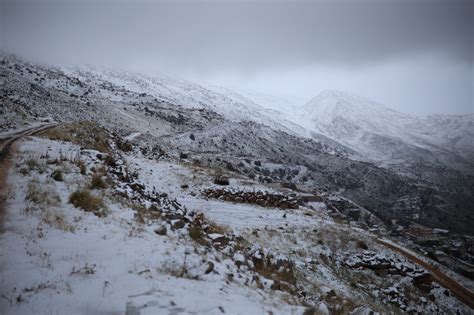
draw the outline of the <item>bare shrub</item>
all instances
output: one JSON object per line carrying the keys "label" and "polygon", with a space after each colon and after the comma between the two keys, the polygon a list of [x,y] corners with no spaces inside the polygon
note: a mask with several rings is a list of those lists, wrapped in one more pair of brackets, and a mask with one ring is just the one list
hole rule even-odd
{"label": "bare shrub", "polygon": [[103,189],[107,188],[107,185],[105,181],[104,182],[103,177],[100,173],[96,173],[92,175],[91,181],[89,187],[92,189]]}
{"label": "bare shrub", "polygon": [[101,198],[93,195],[87,189],[81,189],[83,190],[78,190],[72,193],[69,198],[69,202],[75,206],[75,207],[80,208],[87,212],[92,212],[97,216],[101,217],[106,215],[104,202]]}
{"label": "bare shrub", "polygon": [[199,244],[204,245],[208,245],[208,241],[204,238],[205,234],[202,229],[202,226],[198,225],[191,225],[188,230],[190,238]]}
{"label": "bare shrub", "polygon": [[35,159],[31,158],[27,159],[29,160],[26,160],[25,164],[28,168],[30,171],[35,169],[38,168],[39,168],[39,164]]}
{"label": "bare shrub", "polygon": [[112,167],[116,167],[116,165],[117,165],[115,160],[113,156],[111,155],[107,155],[104,160],[104,165],[106,165]]}
{"label": "bare shrub", "polygon": [[76,164],[79,168],[80,172],[80,174],[85,175],[87,170],[87,169],[84,162],[82,160],[78,160],[77,159]]}

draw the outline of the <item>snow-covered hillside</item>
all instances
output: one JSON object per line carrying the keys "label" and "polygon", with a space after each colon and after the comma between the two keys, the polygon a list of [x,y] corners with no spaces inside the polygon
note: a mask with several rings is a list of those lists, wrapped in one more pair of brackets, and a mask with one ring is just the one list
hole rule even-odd
{"label": "snow-covered hillside", "polygon": [[398,112],[366,98],[360,97],[337,91],[328,90],[321,93],[299,109],[299,121],[304,127],[322,134],[357,151],[364,157],[378,161],[389,162],[395,160],[417,158],[423,158],[430,162],[439,162],[449,167],[453,166],[463,170],[472,169],[472,162],[474,146],[474,115],[454,116],[439,115],[437,116],[419,117]]}
{"label": "snow-covered hillside", "polygon": [[[8,209],[0,239],[1,248],[0,313],[96,313],[159,314],[164,313],[233,314],[367,314],[373,311],[384,313],[469,313],[458,290],[450,291],[428,273],[379,241],[387,238],[422,255],[430,254],[429,264],[450,275],[453,283],[472,288],[472,282],[455,273],[460,265],[474,261],[469,251],[473,223],[474,177],[453,168],[470,168],[472,116],[436,116],[421,118],[399,113],[363,98],[329,90],[291,113],[270,109],[273,99],[161,76],[157,77],[91,67],[68,69],[37,65],[9,56],[0,60],[0,130],[5,131],[47,123],[48,129],[35,136],[9,140],[10,131],[0,137],[1,145],[17,141],[2,181],[8,184],[9,193],[3,197]],[[432,248],[420,245],[407,234],[414,223],[425,225],[425,231],[446,230],[443,266],[431,260]]]}
{"label": "snow-covered hillside", "polygon": [[[386,312],[395,314],[401,311],[424,313],[459,311],[467,314],[468,309],[434,282],[428,273],[399,254],[378,243],[376,236],[355,226],[343,224],[332,218],[324,202],[305,203],[295,209],[247,203],[234,199],[209,197],[204,191],[219,191],[221,187],[213,183],[213,170],[177,160],[155,161],[118,150],[111,139],[101,152],[94,149],[101,141],[93,135],[87,140],[82,134],[71,142],[55,141],[46,138],[59,135],[67,136],[60,128],[45,134],[43,138],[32,137],[21,141],[9,177],[12,193],[7,201],[10,207],[5,222],[6,233],[0,234],[2,268],[0,272],[0,309],[3,314],[91,313],[150,314],[317,314]],[[288,189],[274,188],[231,172],[225,172],[230,177],[230,191],[261,192],[261,197],[288,194]],[[75,125],[82,129],[88,125]]]}
{"label": "snow-covered hillside", "polygon": [[[197,84],[186,80],[173,78],[166,75],[152,76],[136,73],[91,67],[82,67],[73,69],[65,69],[66,73],[71,76],[87,82],[110,82],[117,86],[136,93],[144,97],[179,105],[185,108],[204,109],[211,110],[220,114],[230,120],[235,121],[250,120],[264,124],[274,128],[301,135],[305,134],[304,129],[296,124],[287,119],[279,112],[270,110],[239,94],[227,89]],[[109,99],[115,99],[112,95]]]}
{"label": "snow-covered hillside", "polygon": [[[211,167],[225,167],[265,181],[287,182],[307,190],[324,189],[343,193],[387,220],[400,215],[400,211],[411,217],[415,213],[425,224],[469,231],[469,220],[459,220],[445,215],[445,211],[455,211],[465,218],[470,212],[472,179],[464,176],[474,169],[464,144],[471,141],[469,116],[447,121],[442,120],[448,127],[440,128],[441,123],[432,117],[427,127],[419,131],[420,119],[393,111],[366,99],[337,92],[325,92],[306,105],[291,113],[268,109],[268,98],[242,94],[227,89],[198,84],[165,76],[154,77],[108,69],[87,67],[68,69],[37,65],[11,56],[3,56],[0,65],[0,83],[2,87],[1,130],[7,130],[46,120],[59,122],[94,121],[121,137],[134,135],[132,141],[150,158],[184,155]],[[420,207],[403,206],[397,212],[392,209],[399,200],[418,200],[431,190],[442,195],[429,201],[430,213],[419,214]],[[263,166],[247,164],[244,160],[261,161]],[[265,106],[256,104],[264,99]]]}

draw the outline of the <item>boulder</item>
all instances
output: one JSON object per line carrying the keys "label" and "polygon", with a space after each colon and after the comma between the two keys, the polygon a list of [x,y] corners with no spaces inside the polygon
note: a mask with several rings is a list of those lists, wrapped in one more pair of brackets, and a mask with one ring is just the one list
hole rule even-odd
{"label": "boulder", "polygon": [[185,226],[185,222],[182,220],[176,220],[172,225],[174,229],[181,229]]}
{"label": "boulder", "polygon": [[166,235],[167,231],[166,227],[165,226],[161,226],[154,230],[154,232],[158,235]]}
{"label": "boulder", "polygon": [[243,203],[244,201],[245,200],[241,197],[235,197],[234,201],[238,203]]}

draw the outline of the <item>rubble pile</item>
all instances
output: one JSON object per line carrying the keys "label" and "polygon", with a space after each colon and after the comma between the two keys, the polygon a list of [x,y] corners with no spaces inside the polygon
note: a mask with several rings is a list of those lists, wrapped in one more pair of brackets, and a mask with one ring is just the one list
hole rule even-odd
{"label": "rubble pile", "polygon": [[233,191],[226,189],[207,189],[202,192],[204,196],[221,200],[239,203],[243,203],[256,204],[265,207],[278,207],[284,209],[297,209],[302,202],[302,199],[295,194],[287,195],[257,191]]}
{"label": "rubble pile", "polygon": [[[405,277],[412,285],[418,289],[433,302],[435,298],[431,291],[433,288],[433,279],[431,274],[420,268],[414,265],[409,264],[403,260],[385,256],[382,254],[367,250],[361,253],[353,255],[347,258],[344,263],[351,268],[360,270],[367,269],[373,270],[378,276],[386,276]],[[395,284],[386,288],[376,291],[383,295],[385,301],[399,306],[401,310],[408,311],[413,311],[413,307],[409,306],[408,300],[404,293],[405,291],[399,284]],[[426,303],[426,299],[423,297],[424,303]]]}

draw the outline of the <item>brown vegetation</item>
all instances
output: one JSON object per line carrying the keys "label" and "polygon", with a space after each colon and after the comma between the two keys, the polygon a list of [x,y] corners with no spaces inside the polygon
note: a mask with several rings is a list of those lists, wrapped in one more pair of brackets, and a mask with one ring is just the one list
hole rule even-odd
{"label": "brown vegetation", "polygon": [[89,190],[84,189],[82,190],[78,190],[74,192],[70,195],[69,202],[75,206],[82,209],[87,212],[93,212],[96,216],[102,217],[106,215],[105,206],[102,199],[91,194]]}
{"label": "brown vegetation", "polygon": [[110,152],[110,147],[108,143],[109,136],[107,132],[97,124],[92,122],[75,122],[73,123],[63,124],[42,132],[39,135],[46,138],[74,143],[89,149],[93,149],[102,152]]}
{"label": "brown vegetation", "polygon": [[103,179],[103,177],[102,175],[98,173],[94,173],[91,179],[91,181],[89,187],[92,189],[103,189],[107,188],[107,184],[106,183]]}

